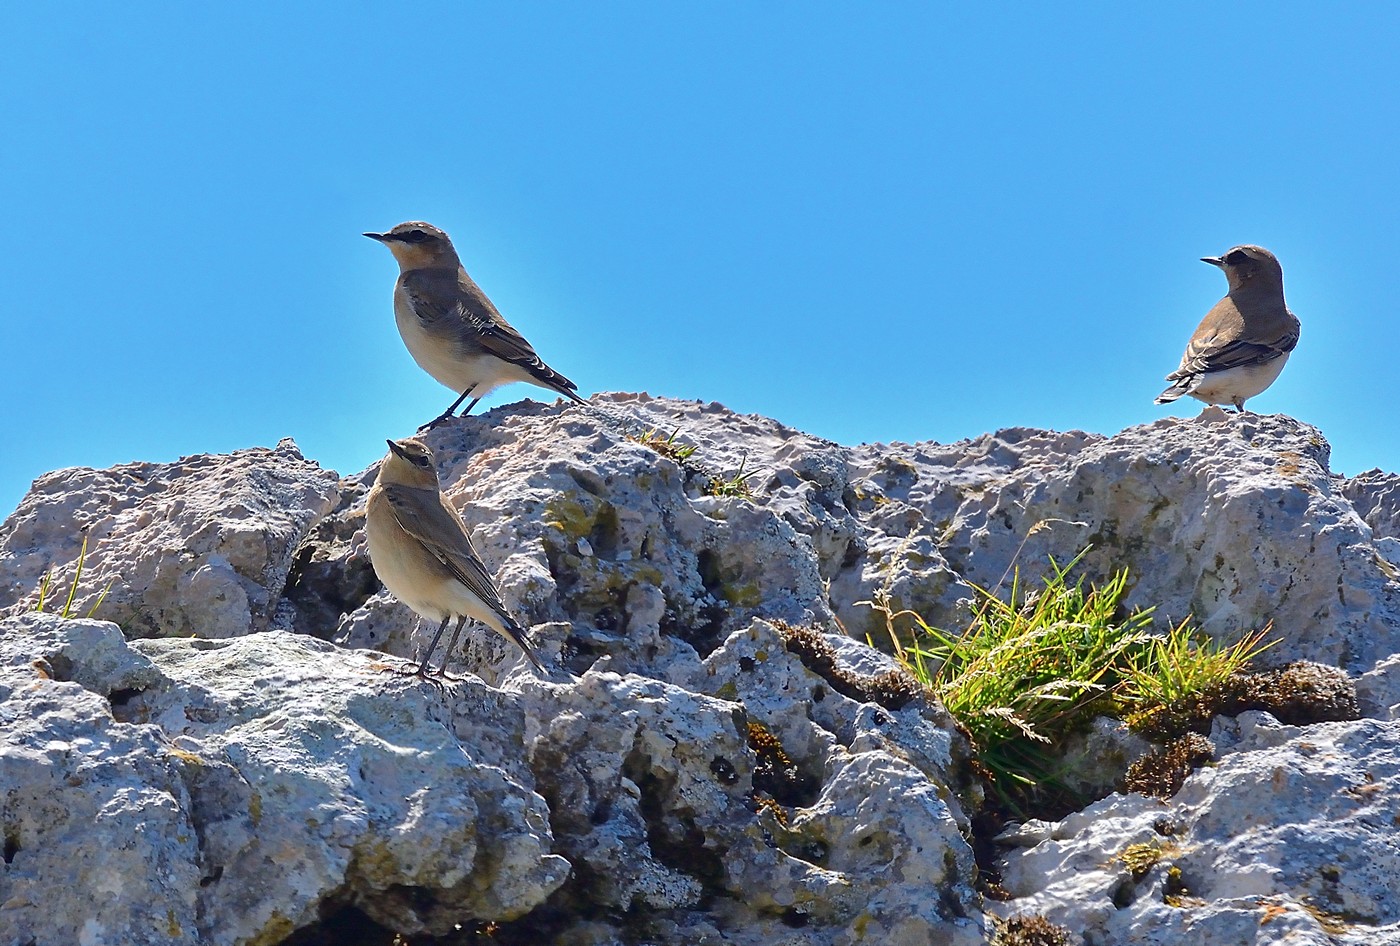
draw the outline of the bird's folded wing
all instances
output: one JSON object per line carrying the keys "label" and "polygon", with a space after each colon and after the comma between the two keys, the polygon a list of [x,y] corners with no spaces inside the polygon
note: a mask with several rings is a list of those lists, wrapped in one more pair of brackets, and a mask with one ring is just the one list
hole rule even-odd
{"label": "bird's folded wing", "polygon": [[469,536],[459,519],[449,511],[440,498],[431,495],[421,496],[402,487],[386,486],[385,492],[399,526],[411,537],[419,542],[427,552],[440,562],[453,577],[495,611],[506,614],[492,580],[478,556]]}
{"label": "bird's folded wing", "polygon": [[459,307],[459,314],[464,323],[476,336],[476,341],[489,352],[504,360],[520,364],[528,368],[539,369],[547,367],[527,340],[497,312],[484,308],[475,299],[463,299]]}
{"label": "bird's folded wing", "polygon": [[1298,335],[1296,331],[1287,331],[1278,337],[1267,341],[1238,339],[1220,344],[1213,338],[1202,342],[1194,340],[1189,344],[1179,370],[1167,376],[1167,380],[1240,367],[1264,364],[1290,351],[1296,346]]}
{"label": "bird's folded wing", "polygon": [[470,350],[482,350],[503,360],[520,365],[545,384],[565,394],[577,390],[577,385],[545,364],[530,344],[500,313],[469,277],[440,270],[424,270],[405,275],[402,287],[412,301],[413,311],[426,331],[464,344]]}

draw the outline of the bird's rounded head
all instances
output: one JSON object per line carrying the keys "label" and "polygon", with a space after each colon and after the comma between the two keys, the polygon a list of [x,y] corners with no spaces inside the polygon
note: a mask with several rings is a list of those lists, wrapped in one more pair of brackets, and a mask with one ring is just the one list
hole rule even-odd
{"label": "bird's rounded head", "polygon": [[1280,263],[1271,251],[1256,245],[1237,245],[1218,257],[1206,257],[1201,260],[1219,267],[1225,274],[1232,291],[1250,284],[1265,283],[1282,287],[1282,272]]}
{"label": "bird's rounded head", "polygon": [[367,232],[362,235],[382,243],[392,252],[403,271],[441,266],[460,266],[460,262],[449,236],[442,230],[423,221],[410,221],[402,223],[383,233]]}
{"label": "bird's rounded head", "polygon": [[381,465],[377,480],[384,483],[419,488],[438,489],[438,478],[432,452],[426,444],[415,438],[408,438],[397,441],[388,439],[389,453]]}

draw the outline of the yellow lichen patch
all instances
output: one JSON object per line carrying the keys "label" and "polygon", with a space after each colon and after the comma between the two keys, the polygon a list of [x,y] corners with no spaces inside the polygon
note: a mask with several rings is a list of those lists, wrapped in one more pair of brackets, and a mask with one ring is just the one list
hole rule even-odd
{"label": "yellow lichen patch", "polygon": [[207,763],[202,757],[192,752],[174,747],[169,747],[167,750],[168,755],[187,765],[196,766],[202,766]]}
{"label": "yellow lichen patch", "polygon": [[546,523],[559,529],[570,539],[574,540],[588,536],[594,525],[594,517],[584,505],[576,500],[561,495],[553,498],[546,505],[543,518]]}
{"label": "yellow lichen patch", "polygon": [[1331,935],[1339,935],[1345,933],[1350,929],[1350,925],[1343,915],[1319,907],[1314,904],[1305,902],[1301,907],[1315,919],[1325,932]]}
{"label": "yellow lichen patch", "polygon": [[725,600],[731,604],[742,607],[757,607],[762,601],[762,593],[757,583],[750,582],[742,585],[727,584],[721,585],[719,590]]}
{"label": "yellow lichen patch", "polygon": [[1135,881],[1143,879],[1153,866],[1166,857],[1174,855],[1178,849],[1172,844],[1163,845],[1154,842],[1130,844],[1115,857],[1116,861],[1128,869]]}

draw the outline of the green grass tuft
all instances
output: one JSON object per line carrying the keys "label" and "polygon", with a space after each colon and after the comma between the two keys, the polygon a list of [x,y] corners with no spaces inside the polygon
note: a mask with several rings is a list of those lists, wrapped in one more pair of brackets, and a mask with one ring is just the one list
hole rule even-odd
{"label": "green grass tuft", "polygon": [[[1121,605],[1128,588],[1128,570],[1120,570],[1099,586],[1069,577],[1085,553],[1063,566],[1053,560],[1039,587],[1026,584],[1016,568],[1004,599],[993,589],[976,588],[977,600],[969,626],[959,633],[931,627],[917,613],[893,610],[887,593],[869,604],[883,615],[896,656],[967,730],[985,774],[1004,806],[1017,815],[1078,803],[1061,778],[1061,747],[1066,737],[1087,727],[1094,717],[1104,715],[1127,720],[1157,712],[1162,706],[1235,675],[1269,645],[1262,642],[1268,627],[1226,647],[1201,637],[1185,622],[1154,635],[1151,608],[1125,613]],[[897,621],[912,620],[912,639],[896,630]]]}
{"label": "green grass tuft", "polygon": [[747,457],[741,459],[740,467],[733,475],[727,478],[713,477],[704,491],[709,495],[720,497],[727,497],[751,499],[752,495],[748,480],[762,471],[760,470],[746,470]]}
{"label": "green grass tuft", "polygon": [[[84,568],[88,549],[88,540],[87,527],[82,528],[82,539],[74,576],[70,585],[62,608],[57,612],[58,616],[66,619],[74,617],[73,608],[77,592]],[[38,601],[34,610],[38,612],[44,612],[55,584],[52,567],[45,570],[38,587]],[[83,617],[91,618],[102,604],[114,583],[109,581],[100,593],[96,601]]]}
{"label": "green grass tuft", "polygon": [[680,427],[672,432],[669,437],[662,437],[658,428],[651,428],[638,436],[628,436],[628,438],[647,447],[660,454],[669,458],[682,465],[694,454],[697,449],[696,445],[680,443],[677,439],[680,433]]}

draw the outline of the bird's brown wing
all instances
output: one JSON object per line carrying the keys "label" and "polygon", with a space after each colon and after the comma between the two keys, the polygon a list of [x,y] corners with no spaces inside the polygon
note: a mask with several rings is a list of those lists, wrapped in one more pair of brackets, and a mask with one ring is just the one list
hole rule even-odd
{"label": "bird's brown wing", "polygon": [[503,359],[520,365],[541,382],[576,401],[580,401],[576,394],[577,384],[545,364],[527,340],[506,320],[464,271],[460,276],[459,285],[461,291],[458,315],[462,322],[475,334],[477,342],[489,352]]}
{"label": "bird's brown wing", "polygon": [[[1267,335],[1251,334],[1243,331],[1242,320],[1228,296],[1220,302],[1205,318],[1188,345],[1179,368],[1166,379],[1175,380],[1228,369],[1266,363],[1292,351],[1298,340],[1297,318],[1291,318],[1275,332]],[[1208,331],[1207,326],[1216,326],[1215,331]]]}
{"label": "bird's brown wing", "polygon": [[1292,350],[1296,342],[1296,336],[1284,347],[1240,341],[1236,341],[1216,346],[1204,346],[1198,349],[1188,349],[1187,355],[1179,369],[1166,377],[1171,380],[1239,367],[1264,364]]}
{"label": "bird's brown wing", "polygon": [[579,402],[576,384],[544,363],[528,341],[510,324],[473,280],[461,268],[455,271],[443,270],[418,270],[402,275],[402,287],[412,297],[415,313],[428,331],[447,336],[457,335],[459,340],[504,360],[519,365],[543,384]]}
{"label": "bird's brown wing", "polygon": [[513,623],[461,520],[436,491],[418,490],[409,487],[389,485],[382,487],[397,522],[404,532],[414,539],[458,581],[506,620],[507,624]]}

